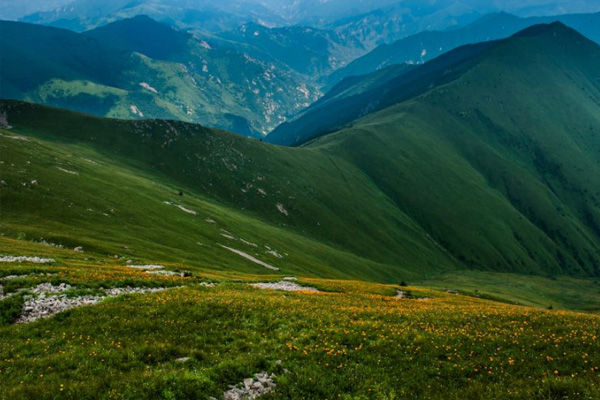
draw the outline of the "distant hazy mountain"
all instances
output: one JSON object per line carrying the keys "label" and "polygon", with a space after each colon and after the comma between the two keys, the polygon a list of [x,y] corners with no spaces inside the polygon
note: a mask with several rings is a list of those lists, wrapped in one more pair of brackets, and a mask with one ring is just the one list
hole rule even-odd
{"label": "distant hazy mountain", "polygon": [[316,100],[319,91],[299,78],[270,64],[227,48],[222,48],[144,17],[120,21],[82,35],[64,30],[21,23],[1,22],[0,49],[3,59],[0,69],[0,97],[26,100],[106,116],[122,118],[171,118],[224,128],[249,136],[267,132],[293,114]]}
{"label": "distant hazy mountain", "polygon": [[333,31],[301,26],[297,26],[277,28],[268,28],[258,24],[250,23],[244,25],[237,29],[217,34],[215,38],[221,39],[223,46],[230,46],[245,52],[261,60],[268,60],[289,69],[315,79],[328,75],[335,70],[364,54],[366,50],[360,41],[352,38],[345,38]]}
{"label": "distant hazy mountain", "polygon": [[0,19],[15,20],[30,14],[34,13],[54,10],[57,8],[73,2],[73,0],[2,0],[0,3]]}
{"label": "distant hazy mountain", "polygon": [[556,21],[560,21],[577,30],[589,38],[600,43],[600,13],[589,14],[560,15],[545,17],[522,18],[506,13],[498,13],[485,16],[470,24],[461,28],[443,31],[425,31],[397,41],[391,44],[383,44],[369,53],[355,60],[345,67],[334,72],[327,81],[327,87],[331,87],[345,77],[366,74],[393,64],[407,63],[414,64],[423,63],[462,45],[498,39],[507,37],[529,26]]}

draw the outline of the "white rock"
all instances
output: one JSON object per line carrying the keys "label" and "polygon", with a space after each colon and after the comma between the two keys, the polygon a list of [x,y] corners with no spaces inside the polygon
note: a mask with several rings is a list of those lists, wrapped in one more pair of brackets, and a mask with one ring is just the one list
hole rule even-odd
{"label": "white rock", "polygon": [[36,257],[26,256],[0,256],[0,262],[9,263],[21,262],[42,263],[51,263],[56,261],[53,259]]}
{"label": "white rock", "polygon": [[280,290],[292,292],[295,291],[301,291],[318,292],[319,290],[312,287],[302,286],[296,283],[288,281],[281,281],[274,283],[256,283],[250,284],[251,286],[262,289]]}

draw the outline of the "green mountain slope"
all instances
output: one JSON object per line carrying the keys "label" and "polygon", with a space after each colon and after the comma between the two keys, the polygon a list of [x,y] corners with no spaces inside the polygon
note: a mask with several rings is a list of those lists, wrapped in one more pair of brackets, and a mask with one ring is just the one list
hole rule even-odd
{"label": "green mountain slope", "polygon": [[336,131],[352,121],[391,105],[407,100],[424,93],[437,86],[453,81],[472,66],[473,57],[498,43],[493,42],[487,42],[474,45],[461,47],[419,67],[404,64],[391,66],[385,69],[363,76],[347,78],[331,89],[328,94],[297,115],[288,122],[282,124],[266,137],[270,143],[296,146],[323,135]]}
{"label": "green mountain slope", "polygon": [[367,74],[390,65],[407,63],[418,64],[429,61],[453,49],[463,45],[504,38],[530,26],[557,21],[560,21],[600,44],[600,14],[578,14],[523,18],[505,13],[498,13],[485,16],[466,26],[450,30],[440,31],[434,31],[430,30],[418,33],[390,44],[383,44],[367,54],[353,61],[349,65],[334,72],[327,80],[327,87],[331,87],[346,77]]}
{"label": "green mountain slope", "polygon": [[[158,254],[180,260],[198,260],[204,267],[237,270],[241,259],[221,244],[263,257],[265,253],[242,241],[275,244],[279,255],[265,260],[287,271],[301,271],[321,276],[351,276],[390,281],[405,277],[426,277],[460,268],[525,274],[600,276],[600,179],[597,130],[600,125],[598,70],[600,47],[560,24],[532,28],[504,41],[463,49],[445,57],[454,61],[451,73],[438,62],[444,80],[435,80],[436,68],[420,69],[429,73],[402,88],[413,90],[411,98],[354,122],[353,126],[298,148],[279,147],[192,125],[165,121],[131,121],[107,120],[21,103],[3,102],[7,123],[14,127],[2,130],[5,162],[2,174],[3,231],[6,235],[32,238],[49,237],[75,245],[81,242],[99,252],[141,257],[149,243],[159,242]],[[84,159],[98,159],[108,169],[94,173],[101,177],[88,181],[89,167]],[[39,207],[36,193],[48,193],[47,206]],[[392,89],[380,99],[382,105],[397,98]],[[73,184],[73,179],[82,179],[87,190]],[[217,227],[205,220],[226,221]],[[209,246],[195,251],[198,242]],[[132,195],[131,205],[121,200]],[[87,213],[99,212],[93,221]],[[147,179],[134,186],[139,176]],[[148,190],[130,189],[150,185]],[[15,133],[28,140],[15,140]]]}
{"label": "green mountain slope", "polygon": [[[554,265],[581,273],[598,274],[600,247],[600,173],[599,168],[600,86],[596,77],[600,59],[600,47],[561,24],[533,27],[493,46],[468,61],[469,68],[455,80],[408,101],[370,115],[342,132],[326,136],[312,145],[310,149],[323,149],[344,157],[360,167],[396,205],[418,222],[446,249],[467,264],[477,266],[486,258],[488,265],[508,263],[515,270],[527,265],[540,271]],[[487,248],[483,253],[470,253],[474,247]]]}
{"label": "green mountain slope", "polygon": [[[4,133],[24,135],[30,142],[2,137],[6,146],[37,147],[30,151],[28,160],[38,168],[38,174],[27,172],[24,176],[19,173],[26,160],[4,162],[12,167],[3,169],[1,178],[9,185],[2,188],[4,232],[23,233],[32,238],[49,238],[60,243],[89,247],[91,242],[105,254],[132,254],[120,246],[116,249],[111,230],[126,225],[138,244],[129,243],[126,233],[118,232],[122,244],[136,250],[134,256],[141,257],[152,242],[165,243],[162,252],[173,246],[179,249],[172,254],[179,260],[196,259],[203,252],[206,268],[212,268],[210,257],[215,248],[222,254],[218,257],[240,258],[219,246],[226,245],[254,253],[256,248],[240,240],[230,242],[217,227],[249,242],[269,244],[288,259],[271,258],[271,263],[291,272],[306,264],[302,259],[313,260],[312,268],[303,268],[305,273],[342,276],[351,276],[390,281],[403,276],[415,274],[413,266],[428,258],[419,270],[424,273],[457,268],[458,263],[439,249],[417,225],[396,208],[358,171],[342,160],[310,151],[278,148],[223,132],[177,122],[104,120],[78,114],[26,104],[7,102],[2,106],[13,129]],[[94,160],[106,168],[100,178],[70,188],[70,195],[56,190],[53,201],[46,200],[43,210],[34,210],[38,198],[30,195],[48,190],[56,179],[66,186],[85,178],[96,166],[84,160]],[[131,190],[132,183],[139,175],[161,186],[151,192]],[[165,205],[164,200],[197,211],[197,215],[189,215],[176,207]],[[210,239],[197,238],[207,230],[213,233]],[[55,146],[68,148],[68,152],[55,154]],[[106,211],[131,206],[116,215]],[[220,222],[218,227],[204,221],[206,217]],[[362,235],[346,235],[359,227]],[[86,212],[87,208],[95,209],[96,219]],[[109,177],[113,168],[118,171],[114,180]],[[41,165],[30,155],[39,153]],[[111,225],[95,227],[99,220]],[[183,199],[176,196],[180,189],[185,193]],[[85,205],[91,199],[102,204]],[[30,189],[32,179],[40,184]],[[208,246],[209,250],[197,245],[198,241]],[[24,222],[23,215],[31,213],[31,217]],[[260,226],[265,226],[263,234],[258,234]],[[61,170],[80,172],[79,176]],[[303,241],[311,244],[301,250]],[[109,184],[98,186],[104,178]],[[119,200],[132,197],[131,203]],[[76,201],[75,210],[68,206]],[[79,147],[94,154],[87,155]],[[103,219],[106,212],[112,218]],[[57,228],[71,226],[71,230]],[[156,228],[149,229],[156,222]]]}
{"label": "green mountain slope", "polygon": [[63,30],[20,23],[0,22],[0,51],[4,56],[0,71],[0,97],[31,101],[109,117],[128,118],[167,118],[199,123],[228,129],[247,136],[256,136],[269,130],[312,101],[318,91],[309,85],[300,84],[297,78],[266,63],[229,49],[214,48],[209,44],[190,35],[144,17],[121,21],[83,35]]}

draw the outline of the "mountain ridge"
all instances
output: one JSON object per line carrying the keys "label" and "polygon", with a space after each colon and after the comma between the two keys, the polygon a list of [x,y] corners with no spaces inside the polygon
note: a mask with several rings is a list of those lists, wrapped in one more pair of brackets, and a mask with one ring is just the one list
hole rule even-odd
{"label": "mountain ridge", "polygon": [[[600,126],[600,88],[595,78],[600,60],[600,47],[560,23],[539,28],[535,36],[516,36],[473,51],[472,46],[459,50],[463,59],[444,56],[457,63],[454,78],[429,87],[430,78],[416,81],[416,96],[371,113],[338,132],[323,136],[300,148],[278,147],[180,123],[164,121],[132,122],[98,120],[62,112],[60,120],[54,110],[17,103],[6,111],[8,122],[16,127],[16,133],[53,137],[91,147],[113,159],[123,160],[132,168],[154,175],[189,193],[223,205],[336,250],[326,258],[335,265],[341,260],[366,259],[381,280],[397,276],[429,275],[459,268],[552,276],[556,275],[595,276],[600,275],[600,176],[598,172],[600,140],[593,127]],[[383,93],[382,104],[395,97],[393,92]],[[352,273],[370,274],[353,263]],[[438,62],[442,77],[446,69]],[[288,254],[296,253],[286,244]]]}

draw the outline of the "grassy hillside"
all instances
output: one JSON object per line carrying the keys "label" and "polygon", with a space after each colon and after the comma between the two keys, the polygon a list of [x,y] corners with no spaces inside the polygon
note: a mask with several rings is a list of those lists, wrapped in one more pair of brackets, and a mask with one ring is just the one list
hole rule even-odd
{"label": "grassy hillside", "polygon": [[[428,67],[412,89],[423,94],[358,121],[350,128],[325,137],[301,149],[277,147],[192,125],[165,121],[131,122],[101,119],[9,101],[3,107],[13,130],[5,132],[68,146],[83,146],[105,156],[104,162],[144,176],[186,194],[181,201],[201,200],[266,224],[262,241],[282,235],[267,232],[274,227],[325,248],[328,262],[312,272],[324,277],[330,272],[395,282],[401,275],[428,276],[458,268],[543,275],[597,276],[600,272],[599,207],[598,140],[594,130],[598,123],[596,64],[600,58],[600,48],[562,25],[534,27],[509,40],[480,48],[467,48],[458,53],[465,61],[455,64],[452,74],[444,73],[444,84],[425,92],[437,70],[444,71],[444,59]],[[42,237],[47,226],[45,219],[60,220],[70,204],[60,192],[53,207],[22,224],[23,215],[37,212],[33,202],[23,200],[24,186],[15,182],[42,181],[35,176],[19,181],[19,166],[3,171],[10,186],[3,189],[6,225],[13,236],[25,228]],[[160,233],[148,229],[142,213],[128,222],[140,240],[154,241]],[[155,195],[148,195],[159,219],[165,201],[193,210],[191,206]],[[309,270],[320,262],[318,256],[309,265],[290,259],[289,268]],[[73,178],[62,170],[49,169],[54,175],[45,181]],[[107,243],[113,228],[107,228],[103,237],[93,236],[104,243],[101,250],[111,252]],[[381,105],[394,100],[395,93],[388,90],[381,98]],[[28,142],[6,138],[7,146],[27,146]],[[89,216],[83,211],[71,225],[77,228]],[[195,220],[180,209],[168,208],[169,212]],[[177,229],[166,250],[186,231]],[[107,197],[117,204],[125,192]],[[86,237],[82,230],[70,235],[81,240]],[[194,249],[196,241],[189,236],[187,249]],[[286,239],[278,242],[293,254]],[[79,165],[63,169],[78,173]],[[64,158],[48,153],[48,160]],[[459,60],[455,52],[445,59]]]}
{"label": "grassy hillside", "polygon": [[144,17],[117,22],[84,35],[58,29],[19,23],[1,22],[0,52],[6,55],[0,68],[0,98],[24,100],[110,117],[138,119],[149,118],[169,118],[228,129],[246,136],[258,136],[269,131],[296,111],[306,106],[320,94],[312,85],[306,84],[296,75],[228,48],[212,47],[209,43]]}
{"label": "grassy hillside", "polygon": [[[13,129],[4,133],[24,135],[31,140],[21,141],[5,137],[0,138],[12,150],[4,156],[7,167],[1,172],[8,185],[1,189],[4,208],[3,224],[11,236],[22,234],[36,241],[51,234],[60,243],[66,241],[75,248],[85,238],[105,254],[121,254],[125,249],[115,249],[114,230],[123,224],[133,231],[116,233],[122,243],[131,235],[141,242],[137,245],[127,244],[139,258],[158,239],[165,244],[161,259],[174,247],[177,260],[202,259],[210,268],[215,261],[212,252],[216,251],[223,257],[246,261],[219,246],[228,242],[221,229],[252,243],[275,246],[279,254],[290,254],[281,260],[269,255],[282,269],[288,262],[293,270],[313,258],[312,267],[302,267],[307,273],[326,276],[335,269],[345,275],[389,281],[401,279],[427,256],[426,264],[419,271],[437,271],[455,267],[456,263],[428,239],[425,232],[397,209],[359,172],[343,161],[314,152],[272,147],[231,134],[180,123],[160,121],[133,122],[104,120],[57,110],[16,103],[4,103],[3,108]],[[30,196],[31,192],[50,190],[53,181],[59,181],[71,191],[67,194],[57,190],[42,211],[36,209],[37,198]],[[132,174],[146,177],[142,187],[154,180],[162,186],[138,198],[137,189],[131,195]],[[134,196],[123,214],[108,212],[130,196]],[[226,226],[207,223],[205,219],[219,220],[229,213],[236,216]],[[191,215],[173,206],[164,205],[165,201],[196,211],[198,215]],[[263,224],[266,229],[258,243],[256,226]],[[210,232],[210,241],[189,234],[197,231],[202,235]],[[237,245],[254,253],[254,247],[237,240]],[[113,168],[124,178],[123,182],[111,177]],[[359,226],[364,235],[346,235]],[[70,159],[62,148],[68,148],[78,156]],[[85,179],[92,171],[101,175],[96,180]],[[73,185],[73,179],[81,180],[88,189]],[[303,251],[298,247],[304,240],[312,243]],[[20,172],[28,160],[31,164],[23,177]],[[44,168],[42,153],[53,168]],[[33,180],[39,183],[33,188],[23,184]],[[49,229],[48,220],[55,221],[57,227]],[[206,207],[218,209],[217,218]],[[315,247],[329,248],[317,255]],[[100,201],[100,205],[88,207],[86,203]],[[98,165],[88,163],[87,159],[101,161]],[[74,210],[69,205],[75,199],[78,205]],[[81,174],[77,175],[64,172],[58,167]],[[214,250],[204,249],[196,243],[200,242]],[[73,221],[65,220],[64,215],[72,215]],[[18,161],[8,160],[23,153]],[[32,214],[26,223],[23,214]],[[97,185],[105,180],[109,186]],[[209,252],[202,257],[197,251]],[[176,195],[183,189],[184,197]],[[110,224],[102,229],[98,224]],[[89,215],[88,208],[96,211]],[[106,169],[94,171],[104,165]]]}
{"label": "grassy hillside", "polygon": [[[448,71],[442,62],[407,80],[414,71],[389,70],[344,88],[321,103],[324,110],[346,95],[362,97],[394,76],[412,90],[406,100],[385,108],[401,96],[393,90],[379,92],[381,109],[343,129],[298,148],[279,147],[202,126],[165,120],[134,121],[103,118],[16,101],[0,101],[0,399],[173,399],[225,398],[224,393],[265,371],[276,386],[263,399],[592,399],[600,397],[600,316],[563,310],[600,311],[600,223],[599,86],[597,77],[600,48],[563,25],[537,26],[492,46],[468,48],[446,59],[453,71],[438,81],[437,70]],[[62,312],[34,305],[93,301]],[[276,284],[300,289],[291,293],[262,289],[248,284]],[[32,322],[22,319],[34,310],[50,313]],[[44,287],[63,292],[39,294]]]}
{"label": "grassy hillside", "polygon": [[596,279],[581,279],[566,277],[549,277],[527,276],[504,273],[473,271],[457,271],[445,273],[417,284],[420,286],[453,292],[457,291],[464,295],[541,308],[575,310],[597,313],[600,311],[600,281]]}
{"label": "grassy hillside", "polygon": [[[534,27],[479,54],[471,68],[456,80],[411,100],[370,115],[341,132],[326,136],[309,146],[313,150],[321,149],[344,158],[359,166],[392,201],[422,226],[447,250],[468,265],[489,268],[507,265],[505,271],[552,271],[569,269],[573,272],[597,275],[599,270],[599,202],[600,184],[597,128],[600,124],[600,112],[596,100],[600,94],[594,65],[600,60],[600,48],[562,24]],[[475,254],[467,250],[475,247],[480,250]]]}
{"label": "grassy hillside", "polygon": [[[598,336],[600,332],[600,318],[591,315],[517,307],[425,289],[409,287],[414,299],[394,299],[397,287],[350,281],[303,279],[299,283],[319,287],[323,292],[286,293],[260,290],[246,285],[257,278],[233,279],[226,276],[155,277],[123,267],[116,262],[82,261],[61,262],[41,268],[26,264],[0,270],[1,277],[10,274],[47,273],[55,283],[70,283],[83,293],[132,281],[144,286],[183,287],[149,295],[134,294],[106,300],[97,305],[78,308],[29,324],[0,326],[0,397],[14,399],[94,398],[99,399],[174,399],[221,398],[221,394],[259,371],[274,373],[276,386],[266,399],[316,399],[327,398],[364,399],[449,399],[596,398],[600,393]],[[30,274],[12,284],[13,288],[33,286],[43,278]],[[208,279],[217,284],[213,289],[199,285]]]}
{"label": "grassy hillside", "polygon": [[282,124],[267,136],[267,141],[275,144],[297,146],[326,134],[337,131],[355,120],[386,107],[408,100],[454,80],[471,67],[478,54],[498,43],[492,42],[461,47],[430,62],[418,67],[403,64],[397,65],[363,76],[347,78],[331,89],[330,93],[297,115],[291,120]]}

